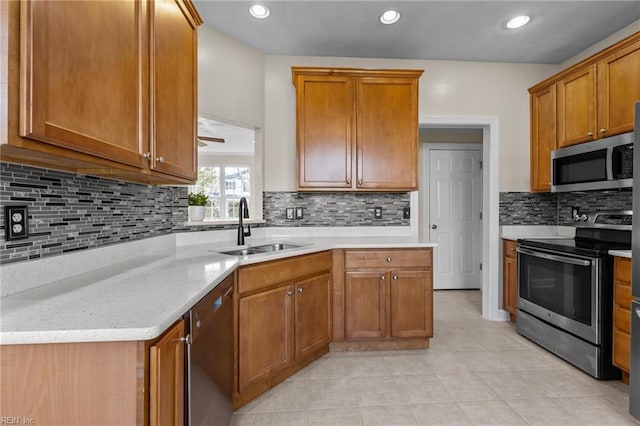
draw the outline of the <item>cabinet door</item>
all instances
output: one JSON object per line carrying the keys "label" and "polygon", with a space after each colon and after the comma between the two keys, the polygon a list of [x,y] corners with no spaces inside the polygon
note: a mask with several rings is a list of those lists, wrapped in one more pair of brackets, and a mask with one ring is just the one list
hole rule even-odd
{"label": "cabinet door", "polygon": [[390,290],[391,309],[390,316],[392,337],[429,337],[433,336],[432,289],[432,271],[392,271]]}
{"label": "cabinet door", "polygon": [[357,129],[357,188],[364,190],[417,190],[418,114],[418,79],[406,78],[386,78],[364,77],[357,79],[356,88],[357,111],[356,115]]}
{"label": "cabinet door", "polygon": [[295,355],[296,359],[314,351],[328,344],[331,338],[330,304],[331,299],[330,274],[324,274],[299,282],[295,284],[295,324]]}
{"label": "cabinet door", "polygon": [[505,256],[503,259],[503,306],[511,315],[513,321],[517,312],[517,259]]}
{"label": "cabinet door", "polygon": [[547,88],[535,93],[531,93],[531,143],[530,147],[531,155],[531,192],[548,192],[551,188],[551,152],[557,148],[556,133],[557,126],[556,85],[554,84]]}
{"label": "cabinet door", "polygon": [[589,141],[596,138],[596,65],[591,65],[570,75],[558,83],[558,116],[559,132],[558,145],[561,147]]}
{"label": "cabinet door", "polygon": [[352,189],[353,121],[353,81],[352,77],[332,76],[315,76],[299,75],[296,82],[297,92],[297,142],[298,164],[298,189],[319,189],[323,188],[344,189]]}
{"label": "cabinet door", "polygon": [[598,131],[601,137],[632,131],[634,124],[634,105],[640,98],[640,41],[639,41],[607,57],[598,64],[598,91],[599,95],[598,106]]}
{"label": "cabinet door", "polygon": [[386,338],[387,330],[386,326],[387,322],[387,273],[372,271],[348,271],[345,275],[345,335],[346,339],[369,338]]}
{"label": "cabinet door", "polygon": [[197,109],[197,27],[200,22],[195,20],[186,4],[180,0],[157,0],[149,4],[152,9],[151,52],[150,65],[151,75],[151,168],[157,171],[192,180],[196,180],[197,158],[196,137]]}
{"label": "cabinet door", "polygon": [[238,343],[239,393],[253,383],[266,380],[273,374],[289,365],[293,358],[293,325],[292,304],[293,286],[284,286],[271,290],[241,298],[239,302],[238,313],[239,322],[238,327],[239,339]]}
{"label": "cabinet door", "polygon": [[141,57],[147,54],[145,40],[146,16],[145,3],[136,1],[97,2],[91,1],[26,1],[21,4],[21,12],[25,25],[21,26],[22,51],[21,66],[21,98],[20,135],[53,145],[138,167],[144,167],[142,152],[147,133],[146,108],[144,101],[147,97],[147,77]]}
{"label": "cabinet door", "polygon": [[159,425],[182,425],[184,421],[184,345],[185,329],[184,320],[181,320],[168,330],[158,342],[150,347],[150,422],[152,426]]}

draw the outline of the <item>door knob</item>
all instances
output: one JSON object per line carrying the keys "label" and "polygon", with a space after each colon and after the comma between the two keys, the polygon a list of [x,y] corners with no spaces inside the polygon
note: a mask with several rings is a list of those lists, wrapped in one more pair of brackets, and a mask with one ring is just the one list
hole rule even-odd
{"label": "door knob", "polygon": [[434,224],[430,227],[435,230],[436,229],[439,227],[435,224]]}

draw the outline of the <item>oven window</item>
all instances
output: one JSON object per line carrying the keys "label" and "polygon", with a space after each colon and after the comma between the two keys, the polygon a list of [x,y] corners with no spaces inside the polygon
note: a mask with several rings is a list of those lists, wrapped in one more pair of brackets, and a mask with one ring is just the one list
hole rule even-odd
{"label": "oven window", "polygon": [[560,315],[590,326],[592,325],[591,311],[592,301],[592,285],[591,266],[580,266],[536,257],[529,255],[522,255],[520,259],[519,296],[536,305]]}

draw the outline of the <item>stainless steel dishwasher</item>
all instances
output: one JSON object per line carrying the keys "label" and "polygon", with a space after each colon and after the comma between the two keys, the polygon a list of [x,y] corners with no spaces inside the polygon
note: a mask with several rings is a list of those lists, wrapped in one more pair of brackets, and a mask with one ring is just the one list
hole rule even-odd
{"label": "stainless steel dishwasher", "polygon": [[186,397],[185,424],[193,426],[229,425],[232,415],[233,359],[233,301],[234,279],[232,275],[227,278],[192,308],[186,315],[187,332],[189,336],[186,348],[186,376],[185,385]]}

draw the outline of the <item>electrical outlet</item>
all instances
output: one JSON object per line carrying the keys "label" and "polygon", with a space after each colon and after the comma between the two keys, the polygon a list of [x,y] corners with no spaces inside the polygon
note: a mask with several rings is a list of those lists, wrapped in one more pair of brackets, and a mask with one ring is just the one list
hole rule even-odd
{"label": "electrical outlet", "polygon": [[403,210],[403,219],[410,219],[410,207],[404,207]]}
{"label": "electrical outlet", "polygon": [[286,219],[289,220],[294,220],[294,208],[292,207],[287,207],[286,210]]}
{"label": "electrical outlet", "polygon": [[374,219],[382,219],[382,207],[375,207],[374,210]]}
{"label": "electrical outlet", "polygon": [[28,238],[28,206],[5,206],[5,240],[8,241]]}
{"label": "electrical outlet", "polygon": [[295,219],[303,219],[303,207],[296,207],[295,210]]}

